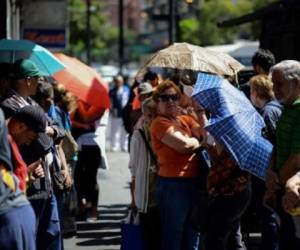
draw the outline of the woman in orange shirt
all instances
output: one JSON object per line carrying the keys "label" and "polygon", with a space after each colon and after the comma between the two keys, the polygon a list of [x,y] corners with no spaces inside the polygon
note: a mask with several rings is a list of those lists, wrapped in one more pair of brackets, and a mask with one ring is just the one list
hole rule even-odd
{"label": "woman in orange shirt", "polygon": [[156,186],[156,199],[160,211],[162,236],[161,249],[166,250],[198,250],[199,234],[193,230],[188,222],[188,216],[196,195],[197,188],[198,160],[195,152],[200,146],[198,138],[200,138],[200,126],[192,117],[184,115],[179,115],[179,110],[178,106],[181,97],[181,93],[178,87],[171,81],[168,80],[158,85],[153,95],[153,99],[157,104],[158,117],[152,122],[151,129],[152,146],[157,157],[159,166],[158,178]]}

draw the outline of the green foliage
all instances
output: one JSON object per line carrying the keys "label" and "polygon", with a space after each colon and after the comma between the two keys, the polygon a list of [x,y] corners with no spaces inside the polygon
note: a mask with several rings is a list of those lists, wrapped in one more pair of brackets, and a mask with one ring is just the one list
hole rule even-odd
{"label": "green foliage", "polygon": [[186,41],[193,44],[201,44],[201,39],[198,34],[199,30],[199,22],[194,18],[188,18],[190,19],[186,19],[180,22],[181,37],[182,41]]}
{"label": "green foliage", "polygon": [[[105,1],[91,0],[91,10],[90,23],[91,35],[90,33],[91,41],[91,60],[105,63],[118,60],[118,41],[119,31],[118,27],[113,27],[105,14]],[[84,60],[86,59],[86,43],[87,39],[86,26],[86,0],[69,0],[69,21],[70,26],[69,47],[66,51],[69,53]],[[124,30],[125,44],[130,47],[135,41],[136,35],[133,31]],[[126,54],[130,56],[130,52]]]}
{"label": "green foliage", "polygon": [[235,39],[239,38],[256,39],[259,33],[259,31],[257,23],[251,23],[229,28],[218,28],[216,25],[217,22],[223,20],[233,18],[250,13],[257,9],[267,5],[267,4],[276,1],[274,0],[202,0],[197,11],[197,19],[193,18],[182,20],[180,23],[180,29],[182,40],[184,41],[203,46],[210,45],[232,43]]}

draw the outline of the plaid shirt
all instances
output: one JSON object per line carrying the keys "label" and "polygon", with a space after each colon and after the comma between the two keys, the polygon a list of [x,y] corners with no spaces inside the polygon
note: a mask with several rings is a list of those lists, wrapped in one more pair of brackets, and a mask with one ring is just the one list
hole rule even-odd
{"label": "plaid shirt", "polygon": [[236,163],[229,155],[224,149],[221,154],[217,154],[216,149],[214,148],[208,150],[212,162],[212,166],[208,175],[207,180],[207,189],[209,194],[216,195],[232,195],[237,194],[243,191],[247,186],[250,179],[250,174],[242,170],[238,167]]}

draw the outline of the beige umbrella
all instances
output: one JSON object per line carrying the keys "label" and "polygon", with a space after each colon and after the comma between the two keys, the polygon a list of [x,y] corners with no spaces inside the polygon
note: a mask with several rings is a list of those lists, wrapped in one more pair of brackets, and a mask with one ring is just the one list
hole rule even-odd
{"label": "beige umbrella", "polygon": [[245,67],[236,60],[227,54],[213,51],[209,49],[187,43],[174,43],[174,44],[166,48],[159,51],[150,57],[150,58],[140,70],[138,71],[137,76],[145,74],[148,68],[158,67],[165,68],[172,68],[182,70],[188,70],[205,72],[220,75],[234,76],[238,71]]}

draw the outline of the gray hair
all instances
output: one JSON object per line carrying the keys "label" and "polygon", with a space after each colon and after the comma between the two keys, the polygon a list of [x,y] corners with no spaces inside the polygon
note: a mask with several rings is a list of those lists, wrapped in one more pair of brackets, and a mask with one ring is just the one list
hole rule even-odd
{"label": "gray hair", "polygon": [[152,98],[153,97],[149,97],[145,99],[142,103],[141,110],[142,108],[142,113],[143,113],[148,110],[152,111],[156,111],[156,104]]}
{"label": "gray hair", "polygon": [[287,81],[290,82],[294,80],[297,80],[298,84],[300,83],[300,62],[299,62],[295,60],[285,60],[275,65],[270,69],[270,73],[273,74],[274,71],[278,71],[282,73],[283,78]]}

